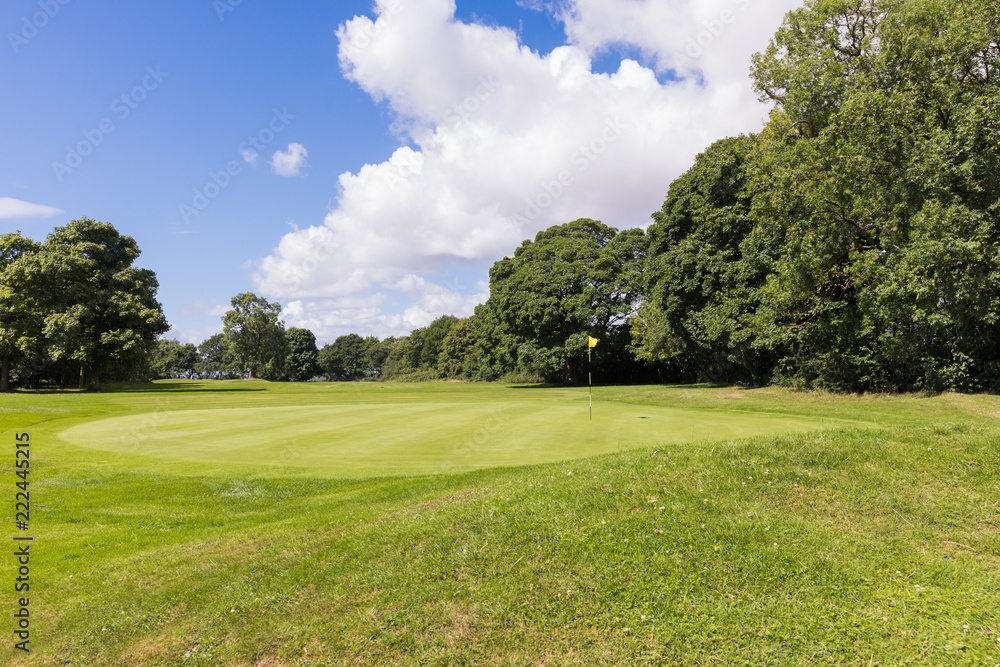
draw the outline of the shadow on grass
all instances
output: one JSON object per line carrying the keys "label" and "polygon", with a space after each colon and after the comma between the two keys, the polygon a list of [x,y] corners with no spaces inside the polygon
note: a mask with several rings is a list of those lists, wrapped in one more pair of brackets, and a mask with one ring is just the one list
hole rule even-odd
{"label": "shadow on grass", "polygon": [[213,391],[214,392],[258,392],[267,391],[266,387],[245,385],[238,381],[190,381],[166,383],[134,383],[109,385],[102,388],[102,393],[133,393],[137,392],[172,393]]}
{"label": "shadow on grass", "polygon": [[[721,389],[730,388],[737,385],[725,383],[687,383],[671,384],[625,383],[607,384],[593,383],[592,388],[623,387],[632,387],[641,386],[671,388]],[[540,383],[536,384],[517,384],[507,385],[507,388],[514,389],[543,389],[566,388],[585,388],[589,386],[585,383]]]}
{"label": "shadow on grass", "polygon": [[123,393],[175,393],[212,391],[213,392],[258,392],[267,391],[266,387],[235,384],[240,381],[188,381],[163,384],[148,382],[124,383],[110,383],[102,386],[99,391],[94,392],[84,389],[73,388],[61,389],[54,387],[47,387],[33,390],[27,389],[17,389],[16,393],[36,395],[54,395],[59,394],[66,395],[70,394],[93,395]]}

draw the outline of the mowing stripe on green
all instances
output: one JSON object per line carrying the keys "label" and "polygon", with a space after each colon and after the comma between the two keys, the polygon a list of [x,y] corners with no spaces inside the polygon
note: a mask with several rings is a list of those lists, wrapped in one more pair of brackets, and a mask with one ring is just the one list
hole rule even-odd
{"label": "mowing stripe on green", "polygon": [[611,402],[600,405],[592,422],[587,419],[586,405],[571,397],[552,400],[456,401],[384,401],[362,404],[235,408],[155,412],[100,420],[71,427],[59,435],[69,443],[98,450],[156,458],[164,461],[254,465],[297,469],[317,475],[358,478],[389,475],[414,475],[561,461],[641,447],[704,440],[716,440],[817,429],[834,424],[800,416],[648,406]]}

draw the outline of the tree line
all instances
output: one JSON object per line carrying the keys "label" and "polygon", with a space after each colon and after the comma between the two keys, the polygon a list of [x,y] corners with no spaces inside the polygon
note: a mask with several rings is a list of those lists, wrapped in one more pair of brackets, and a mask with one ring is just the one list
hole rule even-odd
{"label": "tree line", "polygon": [[208,378],[256,378],[274,381],[307,381],[315,378],[334,381],[387,380],[428,380],[454,378],[488,379],[475,374],[475,360],[478,350],[470,329],[471,319],[446,315],[406,336],[380,339],[374,336],[342,335],[331,343],[318,348],[315,334],[306,328],[286,327],[280,320],[280,306],[249,292],[232,298],[233,309],[224,316],[224,331],[209,338],[199,345],[183,344],[169,339],[159,340],[152,346],[148,367],[150,378],[157,379],[196,376]]}
{"label": "tree line", "polygon": [[[491,267],[489,299],[467,318],[444,316],[408,335],[383,339],[350,333],[319,349],[312,331],[282,325],[279,305],[250,293],[234,296],[221,333],[196,346],[153,340],[165,326],[154,299],[156,277],[130,266],[138,251],[131,240],[85,219],[58,230],[42,245],[6,235],[0,259],[0,359],[29,383],[43,371],[64,378],[80,367],[97,379],[101,368],[123,369],[141,356],[148,376],[165,377],[186,373],[281,380],[466,379],[572,383],[585,381],[588,371],[600,382],[693,381],[761,385],[771,383],[845,391],[1000,391],[1000,5],[992,1],[811,0],[788,15],[766,50],[753,59],[752,79],[759,96],[775,105],[762,132],[715,141],[673,184],[648,228],[620,230],[586,218],[543,230]],[[600,339],[591,369],[586,367],[588,335]]]}

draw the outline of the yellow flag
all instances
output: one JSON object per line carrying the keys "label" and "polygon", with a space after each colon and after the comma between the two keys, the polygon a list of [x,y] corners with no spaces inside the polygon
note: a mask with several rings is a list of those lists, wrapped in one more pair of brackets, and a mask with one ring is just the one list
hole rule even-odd
{"label": "yellow flag", "polygon": [[595,338],[588,336],[588,348],[592,348],[596,347],[599,341]]}

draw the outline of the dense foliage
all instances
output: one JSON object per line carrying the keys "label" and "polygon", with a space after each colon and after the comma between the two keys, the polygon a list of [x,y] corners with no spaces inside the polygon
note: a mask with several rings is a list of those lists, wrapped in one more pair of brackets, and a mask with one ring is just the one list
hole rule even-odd
{"label": "dense foliage", "polygon": [[866,2],[817,1],[789,14],[768,50],[754,60],[754,80],[760,93],[778,104],[758,144],[753,207],[760,228],[783,239],[780,257],[767,281],[754,327],[758,346],[778,353],[775,379],[849,390],[880,389],[976,390],[1000,387],[1000,271],[1000,4],[982,0],[960,2],[870,0]]}
{"label": "dense foliage", "polygon": [[487,302],[476,309],[475,324],[485,364],[499,375],[514,369],[524,369],[546,380],[576,382],[581,379],[581,366],[587,360],[588,335],[608,342],[628,338],[628,321],[640,300],[642,268],[646,252],[646,239],[643,230],[633,229],[620,232],[598,221],[582,219],[564,225],[552,227],[539,233],[533,241],[525,241],[512,257],[496,262],[490,273],[491,295]]}
{"label": "dense foliage", "polygon": [[70,376],[76,376],[92,390],[99,390],[102,372],[117,377],[135,377],[146,362],[154,340],[169,328],[155,295],[158,285],[154,272],[132,266],[140,252],[133,238],[121,235],[112,225],[83,217],[55,230],[39,245],[15,233],[0,237],[0,357],[2,361],[0,389],[6,389],[12,368],[23,385],[36,386],[42,378],[57,378],[63,387]]}
{"label": "dense foliage", "polygon": [[992,2],[814,0],[790,14],[766,51],[754,58],[753,78],[759,93],[777,105],[761,135],[725,140],[712,146],[672,188],[649,233],[648,298],[636,322],[636,341],[641,358],[671,363],[675,375],[690,379],[780,383],[845,390],[997,390],[1000,383],[1000,107],[1000,6]]}

